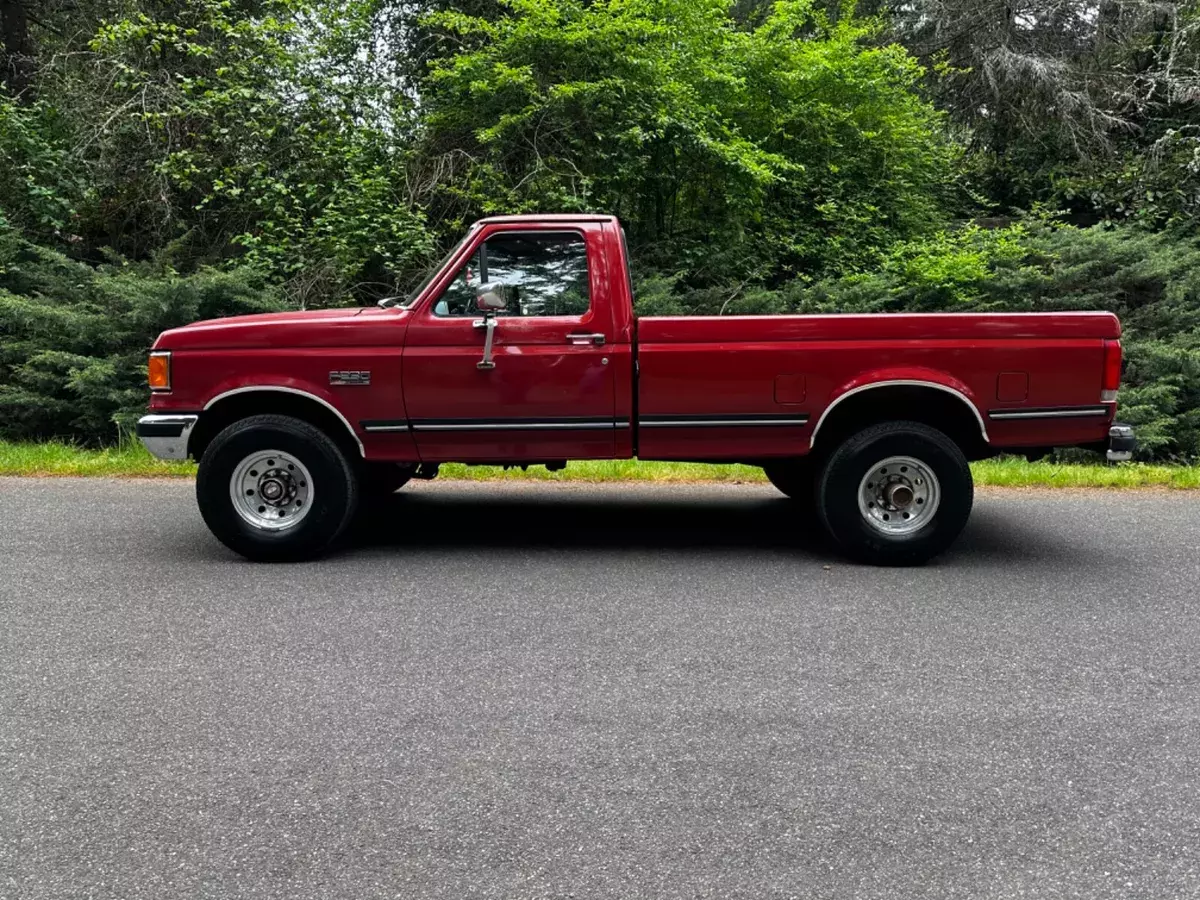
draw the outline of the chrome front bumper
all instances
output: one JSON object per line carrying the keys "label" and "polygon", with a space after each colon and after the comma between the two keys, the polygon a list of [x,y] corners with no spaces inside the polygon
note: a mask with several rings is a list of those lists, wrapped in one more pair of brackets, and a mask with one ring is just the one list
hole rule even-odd
{"label": "chrome front bumper", "polygon": [[189,437],[198,419],[198,415],[184,414],[153,414],[142,417],[137,423],[136,434],[150,453],[156,457],[166,460],[182,460],[187,458]]}

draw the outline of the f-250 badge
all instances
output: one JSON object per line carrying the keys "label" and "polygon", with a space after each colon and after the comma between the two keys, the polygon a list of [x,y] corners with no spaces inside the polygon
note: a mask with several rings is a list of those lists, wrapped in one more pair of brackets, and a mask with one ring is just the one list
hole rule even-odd
{"label": "f-250 badge", "polygon": [[352,386],[366,386],[370,384],[371,371],[331,371],[329,374],[329,385]]}

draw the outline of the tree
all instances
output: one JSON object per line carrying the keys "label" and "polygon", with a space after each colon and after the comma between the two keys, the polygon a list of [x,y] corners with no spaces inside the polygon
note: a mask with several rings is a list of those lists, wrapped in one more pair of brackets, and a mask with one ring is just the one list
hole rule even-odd
{"label": "tree", "polygon": [[[355,1],[207,0],[181,4],[142,1],[78,36],[66,33],[39,72],[46,102],[17,106],[0,94],[0,155],[12,164],[0,171],[0,207],[11,221],[96,262],[112,252],[135,260],[153,257],[183,271],[238,257],[285,281],[297,303],[327,303],[350,292],[365,299],[386,294],[425,260],[432,246],[406,180],[404,124],[412,98],[373,66],[375,3]],[[104,3],[92,3],[87,11],[100,18]]]}
{"label": "tree", "polygon": [[[1200,18],[1195,0],[873,0],[872,6],[890,18],[890,32],[938,75],[930,85],[935,101],[963,131],[986,197],[1007,213],[1041,200],[1065,201],[1087,217],[1096,205],[1104,215],[1114,204],[1097,189],[1095,176],[1116,169],[1114,159],[1162,151],[1156,144],[1169,129],[1165,125],[1200,96],[1197,37]],[[1090,186],[1057,191],[1055,186],[1085,174]]]}
{"label": "tree", "polygon": [[20,95],[30,88],[33,74],[34,51],[29,29],[28,14],[23,0],[0,0],[0,36],[2,43],[0,50],[0,80],[12,94]]}
{"label": "tree", "polygon": [[914,91],[922,70],[899,46],[869,47],[872,28],[849,17],[833,24],[806,0],[777,3],[760,25],[742,28],[723,0],[634,0],[601,2],[510,0],[508,14],[493,20],[456,13],[438,13],[428,21],[459,41],[461,52],[435,61],[423,88],[422,159],[440,161],[442,178],[431,179],[434,208],[457,210],[461,216],[504,210],[603,210],[619,214],[646,261],[683,267],[694,282],[767,277],[865,265],[880,248],[901,235],[916,235],[939,219],[939,194],[954,155],[935,113]]}

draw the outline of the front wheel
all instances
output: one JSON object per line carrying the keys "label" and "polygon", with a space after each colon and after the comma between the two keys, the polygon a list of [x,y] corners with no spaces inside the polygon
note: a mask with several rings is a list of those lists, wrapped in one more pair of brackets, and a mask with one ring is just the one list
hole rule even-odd
{"label": "front wheel", "polygon": [[197,499],[202,517],[214,535],[229,548],[250,559],[261,561],[289,561],[313,558],[328,549],[344,531],[356,508],[358,489],[355,475],[342,451],[330,437],[307,422],[287,416],[261,414],[230,424],[211,441],[200,462],[196,483]]}
{"label": "front wheel", "polygon": [[964,528],[973,506],[973,482],[968,462],[957,444],[939,430],[915,422],[895,422],[872,426],[846,440],[829,458],[817,483],[817,505],[822,524],[841,549],[854,559],[877,565],[919,565],[948,549]]}

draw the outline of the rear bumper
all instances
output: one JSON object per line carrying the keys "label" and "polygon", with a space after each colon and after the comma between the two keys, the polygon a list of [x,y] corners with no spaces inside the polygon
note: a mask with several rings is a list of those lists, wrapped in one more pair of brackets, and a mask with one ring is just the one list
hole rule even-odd
{"label": "rear bumper", "polygon": [[152,414],[142,417],[137,423],[136,434],[150,453],[158,458],[166,460],[182,460],[188,457],[188,441],[198,419],[198,415],[186,414]]}
{"label": "rear bumper", "polygon": [[1107,452],[1107,459],[1111,462],[1127,461],[1132,459],[1133,453],[1136,449],[1137,443],[1133,428],[1127,425],[1116,423],[1109,430],[1109,442]]}

